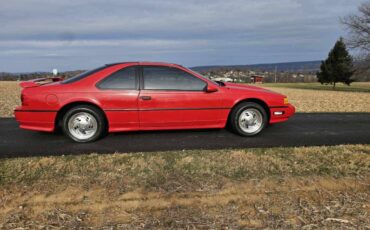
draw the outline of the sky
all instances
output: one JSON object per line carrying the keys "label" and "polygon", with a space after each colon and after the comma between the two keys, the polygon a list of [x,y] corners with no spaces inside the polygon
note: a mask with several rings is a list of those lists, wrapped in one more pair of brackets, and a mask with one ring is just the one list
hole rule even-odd
{"label": "sky", "polygon": [[162,61],[181,64],[187,66],[249,64],[320,60],[324,59],[338,38],[347,34],[339,18],[355,12],[363,0],[190,0],[183,1],[179,0],[45,0],[2,0],[0,4],[0,72],[16,72],[49,71],[55,68],[61,71],[93,68],[108,63],[124,61]]}

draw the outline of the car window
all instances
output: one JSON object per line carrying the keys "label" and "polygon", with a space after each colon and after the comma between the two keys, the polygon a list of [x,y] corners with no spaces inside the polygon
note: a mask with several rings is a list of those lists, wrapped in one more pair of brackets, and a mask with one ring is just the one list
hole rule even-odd
{"label": "car window", "polygon": [[144,85],[144,89],[155,90],[176,90],[195,91],[199,91],[204,90],[207,84],[203,81],[196,77],[182,70],[175,68],[165,67],[145,66],[143,67]]}
{"label": "car window", "polygon": [[136,67],[127,67],[115,72],[107,77],[98,84],[98,88],[103,89],[136,89]]}
{"label": "car window", "polygon": [[104,66],[91,70],[84,72],[75,76],[62,81],[62,82],[60,83],[65,84],[76,82],[81,80],[87,77],[104,69],[108,67],[107,66]]}

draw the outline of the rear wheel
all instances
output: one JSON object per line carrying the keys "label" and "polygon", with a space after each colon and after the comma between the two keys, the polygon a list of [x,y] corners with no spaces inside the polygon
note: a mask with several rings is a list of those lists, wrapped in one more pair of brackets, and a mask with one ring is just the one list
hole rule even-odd
{"label": "rear wheel", "polygon": [[83,105],[74,107],[67,111],[63,118],[63,130],[66,135],[73,140],[80,143],[92,142],[100,138],[104,133],[106,128],[106,124],[104,116],[100,110],[92,106],[86,105]]}
{"label": "rear wheel", "polygon": [[260,105],[256,103],[252,102],[243,102],[238,105],[231,111],[230,118],[230,124],[233,131],[240,135],[245,136],[254,136],[260,133],[267,125],[268,121],[268,117],[266,112],[264,108]]}

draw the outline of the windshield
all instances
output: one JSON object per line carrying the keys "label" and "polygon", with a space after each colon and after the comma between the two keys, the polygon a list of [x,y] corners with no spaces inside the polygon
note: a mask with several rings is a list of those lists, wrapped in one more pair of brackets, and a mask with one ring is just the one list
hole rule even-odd
{"label": "windshield", "polygon": [[108,66],[103,66],[92,70],[88,70],[88,71],[82,73],[68,79],[66,79],[61,82],[62,84],[66,84],[76,82],[81,80],[107,67]]}

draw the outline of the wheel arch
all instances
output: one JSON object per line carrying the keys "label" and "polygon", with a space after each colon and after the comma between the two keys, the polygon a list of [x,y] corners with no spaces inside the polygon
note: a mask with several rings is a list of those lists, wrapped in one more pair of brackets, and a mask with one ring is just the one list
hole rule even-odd
{"label": "wheel arch", "polygon": [[103,109],[98,105],[92,102],[84,101],[75,101],[67,103],[64,105],[59,109],[55,118],[55,130],[60,130],[62,124],[63,117],[67,111],[74,107],[83,105],[87,105],[92,106],[101,111],[102,114],[105,120],[107,128],[107,130],[109,126],[109,122],[105,113]]}
{"label": "wheel arch", "polygon": [[268,105],[264,100],[257,98],[245,98],[247,99],[243,99],[234,104],[230,111],[229,112],[227,121],[229,122],[230,118],[231,112],[236,106],[242,103],[249,102],[253,102],[257,104],[258,104],[264,108],[267,114],[268,118],[268,123],[270,120],[270,109]]}

